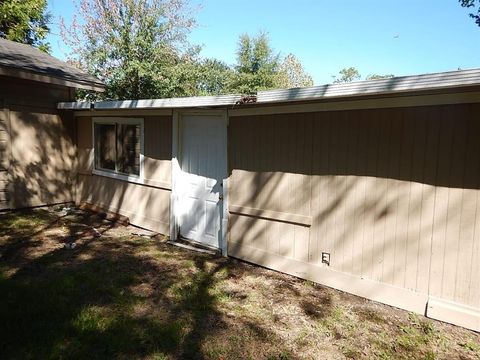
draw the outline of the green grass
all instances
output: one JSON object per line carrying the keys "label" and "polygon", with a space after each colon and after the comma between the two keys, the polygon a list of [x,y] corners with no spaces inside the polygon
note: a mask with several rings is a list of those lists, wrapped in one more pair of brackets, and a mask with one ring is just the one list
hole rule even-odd
{"label": "green grass", "polygon": [[9,234],[13,232],[17,235],[25,234],[31,232],[36,231],[50,222],[55,220],[55,217],[43,210],[27,210],[23,211],[3,213],[0,217],[0,236]]}
{"label": "green grass", "polygon": [[477,354],[480,359],[480,342],[476,341],[472,339],[469,339],[465,342],[460,343],[461,346],[470,351]]}
{"label": "green grass", "polygon": [[[58,349],[58,344],[63,343],[71,357],[80,357],[91,352],[98,344],[100,333],[108,346],[109,355],[114,355],[115,349],[126,350],[124,340],[132,335],[128,325],[134,321],[127,316],[119,316],[125,311],[125,304],[135,300],[132,296],[122,296],[119,291],[133,279],[128,274],[120,273],[116,276],[103,270],[118,265],[113,261],[104,260],[101,264],[90,263],[70,269],[59,269],[56,265],[54,256],[51,261],[43,264],[44,269],[40,269],[35,280],[24,274],[10,278],[3,276],[0,285],[0,318],[5,326],[0,327],[0,350],[3,354],[2,358],[51,358]],[[101,316],[100,307],[91,304],[103,304],[113,309],[112,313]],[[132,344],[131,339],[125,344]]]}
{"label": "green grass", "polygon": [[[240,359],[296,359],[300,358],[431,359],[450,358],[459,354],[464,358],[480,359],[480,336],[472,332],[430,321],[422,317],[384,306],[356,305],[357,299],[314,284],[231,260],[188,252],[153,240],[118,232],[113,228],[99,238],[79,238],[77,249],[67,250],[42,233],[41,229],[52,230],[64,226],[68,235],[71,229],[68,221],[54,221],[58,218],[45,210],[0,215],[0,262],[0,359],[7,359]],[[91,217],[79,215],[88,224],[107,231],[108,223],[93,223]]]}

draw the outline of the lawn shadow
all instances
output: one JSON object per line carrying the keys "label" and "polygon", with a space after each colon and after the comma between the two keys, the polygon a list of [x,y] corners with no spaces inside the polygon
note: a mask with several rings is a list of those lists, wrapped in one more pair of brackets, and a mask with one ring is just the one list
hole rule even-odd
{"label": "lawn shadow", "polygon": [[[137,249],[121,239],[104,236],[92,236],[74,225],[69,227],[69,223],[59,224],[60,217],[49,217],[42,213],[42,221],[23,232],[13,226],[5,230],[0,248],[0,343],[0,359],[59,358],[99,358],[129,356],[143,356],[153,353],[174,353],[181,342],[181,325],[174,321],[159,322],[148,316],[135,317],[131,309],[142,300],[131,288],[156,278],[163,272],[162,264],[137,255]],[[54,227],[67,225],[66,236],[57,238],[36,238],[38,234]],[[172,272],[155,283],[157,293],[164,293],[177,279],[176,273]],[[56,247],[44,249],[43,254],[25,255],[35,247],[43,247],[47,241],[56,242]],[[71,241],[74,234],[79,245],[74,249],[64,249],[62,242]],[[87,214],[75,220],[91,224],[93,214]],[[2,224],[14,223],[12,215],[2,214]],[[109,223],[99,230],[103,233],[116,225]],[[32,212],[22,213],[18,216],[30,219]]]}
{"label": "lawn shadow", "polygon": [[[72,211],[64,217],[48,215],[36,222],[31,222],[30,213],[18,215],[26,220],[22,231],[15,231],[14,226],[2,233],[0,241],[0,359],[66,358],[186,358],[190,359],[272,357],[291,353],[271,325],[258,320],[256,312],[242,311],[251,305],[248,289],[226,286],[228,282],[240,283],[251,276],[263,276],[263,270],[236,260],[196,253],[179,249],[153,239],[129,235],[129,229],[104,220],[96,214]],[[66,242],[76,242],[75,248],[63,247]],[[290,283],[292,295],[296,297],[295,286]],[[226,310],[226,303],[234,306],[233,310]],[[6,219],[0,215],[0,223]],[[89,231],[95,227],[98,233]]]}
{"label": "lawn shadow", "polygon": [[215,305],[217,300],[215,296],[211,291],[218,279],[214,276],[227,266],[227,261],[218,260],[215,262],[208,261],[208,257],[199,255],[194,258],[196,272],[192,277],[191,282],[184,287],[180,289],[180,298],[175,307],[173,313],[179,315],[188,316],[190,320],[190,329],[183,342],[181,358],[204,359],[203,352],[201,348],[204,338],[226,326],[222,318]]}
{"label": "lawn shadow", "polygon": [[[131,315],[130,309],[139,299],[129,289],[136,284],[142,283],[144,279],[143,275],[160,272],[158,264],[149,263],[139,258],[124,248],[103,244],[100,248],[90,252],[87,247],[79,251],[71,251],[64,249],[54,250],[30,262],[20,269],[11,277],[3,276],[0,280],[0,322],[0,358],[44,358],[68,356],[75,358],[95,358],[116,357],[120,355],[145,355],[154,351],[173,352],[180,343],[180,326],[174,322],[160,323],[146,317],[136,318]],[[162,280],[162,287],[167,288],[175,281],[175,276],[170,275]],[[88,255],[89,259],[82,259],[82,255]],[[98,250],[102,254],[94,254]]]}

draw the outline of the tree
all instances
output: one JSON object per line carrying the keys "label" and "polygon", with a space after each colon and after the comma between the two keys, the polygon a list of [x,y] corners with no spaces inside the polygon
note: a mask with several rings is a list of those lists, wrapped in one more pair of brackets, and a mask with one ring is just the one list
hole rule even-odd
{"label": "tree", "polygon": [[233,69],[225,63],[216,59],[204,59],[198,64],[196,84],[197,95],[217,95],[226,94],[232,92],[233,82],[235,78],[235,74]]}
{"label": "tree", "polygon": [[49,32],[48,24],[50,19],[50,14],[46,11],[47,7],[47,0],[0,0],[0,37],[13,41],[31,45],[37,47],[41,50],[47,52],[51,49],[45,39]]}
{"label": "tree", "polygon": [[478,0],[458,0],[462,7],[473,9],[475,11],[471,13],[470,12],[469,16],[474,19],[476,24],[480,27],[480,1]]}
{"label": "tree", "polygon": [[374,80],[385,79],[392,78],[395,76],[392,74],[381,75],[379,74],[371,74],[366,77],[366,80]]}
{"label": "tree", "polygon": [[266,33],[261,33],[255,37],[251,37],[247,34],[241,35],[238,43],[237,56],[237,62],[234,68],[233,80],[228,88],[233,92],[244,94],[253,94],[258,91],[278,88],[301,87],[313,85],[313,79],[304,70],[299,60],[292,54],[288,54],[284,59],[271,47],[269,39]]}
{"label": "tree", "polygon": [[299,60],[296,56],[290,53],[283,60],[279,68],[280,75],[283,83],[280,87],[285,88],[292,88],[313,86],[313,80],[311,76],[305,72],[302,65]]}
{"label": "tree", "polygon": [[262,70],[273,73],[277,68],[279,64],[279,54],[275,54],[269,43],[269,39],[266,33],[262,32],[256,37],[251,37],[247,34],[243,34],[240,36],[237,53],[237,70],[242,73],[249,73],[254,74],[259,72]]}
{"label": "tree", "polygon": [[[187,36],[196,23],[192,15],[192,10],[187,0],[81,0],[77,5],[77,15],[69,26],[61,19],[61,27],[64,40],[70,48],[69,61],[105,82],[106,86],[105,98],[126,99],[153,98],[192,95],[196,90],[195,83],[197,67],[198,48],[190,45],[187,40]],[[99,95],[86,94],[91,97]]]}
{"label": "tree", "polygon": [[69,62],[104,81],[106,85],[106,92],[101,95],[89,92],[82,93],[80,97],[94,100],[99,98],[116,99],[160,98],[179,96],[212,95],[231,93],[251,94],[260,90],[292,86],[304,86],[311,83],[311,79],[304,71],[299,61],[292,54],[283,60],[271,48],[267,34],[261,33],[255,38],[245,34],[240,37],[237,53],[237,64],[232,67],[216,59],[200,59],[199,48],[188,44],[187,35],[196,24],[188,0],[79,0],[77,15],[67,27],[62,19],[61,24],[63,38],[70,48]]}
{"label": "tree", "polygon": [[361,79],[361,75],[355,67],[348,67],[350,68],[345,68],[339,71],[340,77],[335,79],[333,83],[346,83],[359,80]]}
{"label": "tree", "polygon": [[[358,70],[354,67],[348,67],[350,68],[345,68],[339,71],[340,77],[335,79],[333,83],[349,83],[349,82],[361,80],[361,76]],[[373,80],[393,78],[395,76],[392,74],[387,74],[383,75],[377,74],[370,74],[364,79],[367,80]]]}
{"label": "tree", "polygon": [[279,75],[280,55],[275,54],[269,43],[268,37],[265,33],[261,33],[256,37],[251,37],[247,34],[241,35],[238,45],[237,56],[237,63],[235,67],[236,72],[233,82],[233,87],[234,91],[244,94],[251,94],[260,90],[264,90],[279,87],[280,79]]}

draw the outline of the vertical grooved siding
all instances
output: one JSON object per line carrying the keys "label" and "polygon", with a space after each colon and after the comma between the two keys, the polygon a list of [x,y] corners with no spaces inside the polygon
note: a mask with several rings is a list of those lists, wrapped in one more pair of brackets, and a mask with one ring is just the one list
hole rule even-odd
{"label": "vertical grooved siding", "polygon": [[[236,211],[230,215],[229,255],[250,258],[278,259],[267,265],[282,271],[283,264],[291,259],[321,267],[321,252],[331,253],[330,269],[478,308],[480,304],[480,140],[480,104],[468,104],[372,110],[363,110],[233,117],[229,124],[230,206],[255,209],[267,215],[256,217]],[[280,221],[272,216],[272,212],[311,217],[311,224]]]}
{"label": "vertical grooved siding", "polygon": [[170,189],[164,188],[166,184],[171,184],[172,128],[171,116],[146,116],[144,120],[144,178],[149,181],[148,186],[102,176],[92,175],[93,163],[92,119],[89,117],[76,117],[78,152],[78,182],[76,202],[87,202],[108,210],[127,216],[132,224],[150,229],[165,234],[169,233],[170,210]]}
{"label": "vertical grooved siding", "polygon": [[74,195],[74,185],[73,171],[76,160],[76,151],[73,138],[73,120],[68,114],[62,113],[53,108],[22,105],[16,105],[9,103],[10,154],[11,159],[8,172],[8,184],[9,208],[19,208],[67,202],[73,201]]}
{"label": "vertical grooved siding", "polygon": [[7,114],[8,114],[8,109],[6,109],[4,104],[2,100],[0,100],[0,210],[5,209],[9,207],[8,200],[9,200],[8,187],[8,175],[9,165],[11,160],[11,156],[10,149],[11,148],[9,130]]}
{"label": "vertical grooved siding", "polygon": [[74,184],[72,180],[72,171],[75,161],[75,147],[73,141],[73,131],[71,115],[56,109],[57,102],[72,100],[70,88],[66,87],[4,76],[0,76],[0,209],[11,209],[72,201]]}
{"label": "vertical grooved siding", "polygon": [[170,161],[172,149],[172,122],[170,116],[166,116],[162,117],[146,117],[144,121],[145,130],[144,133],[144,150],[145,152],[144,163],[145,179],[154,180],[170,183],[171,181],[171,161]]}

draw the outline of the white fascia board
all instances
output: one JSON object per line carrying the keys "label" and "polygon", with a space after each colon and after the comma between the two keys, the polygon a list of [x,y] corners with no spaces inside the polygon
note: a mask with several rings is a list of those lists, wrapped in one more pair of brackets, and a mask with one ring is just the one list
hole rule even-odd
{"label": "white fascia board", "polygon": [[96,102],[94,105],[94,109],[136,109],[159,108],[178,108],[199,107],[216,106],[235,105],[235,103],[241,99],[241,95],[223,95],[221,96],[203,96],[178,98],[156,99],[134,100],[112,101],[106,101]]}
{"label": "white fascia board", "polygon": [[220,106],[233,106],[243,97],[240,95],[222,95],[220,96],[204,96],[177,98],[155,99],[133,100],[110,101],[88,102],[62,102],[57,104],[57,109],[88,110],[106,110],[129,109],[157,109],[162,108],[166,109],[179,108],[211,107]]}
{"label": "white fascia board", "polygon": [[78,101],[76,102],[59,102],[57,105],[57,109],[70,110],[90,110],[92,107],[92,103],[88,101]]}

